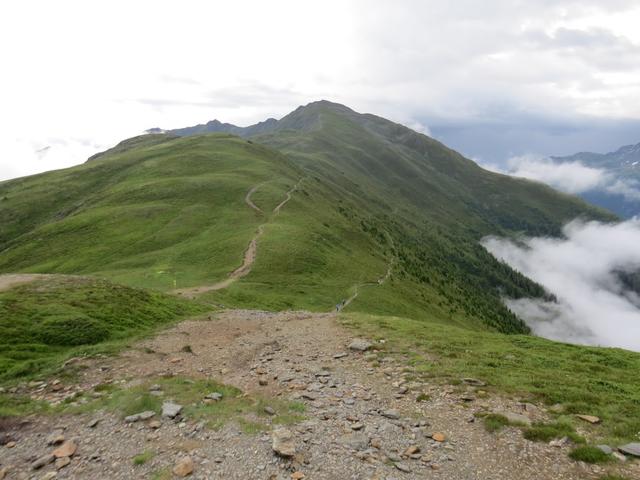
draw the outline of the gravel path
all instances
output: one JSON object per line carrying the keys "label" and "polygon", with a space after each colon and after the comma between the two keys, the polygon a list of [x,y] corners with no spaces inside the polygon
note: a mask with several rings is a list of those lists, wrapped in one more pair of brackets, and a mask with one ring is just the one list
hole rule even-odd
{"label": "gravel path", "polygon": [[[305,419],[286,428],[291,435],[292,458],[274,453],[272,432],[245,434],[233,421],[217,431],[208,429],[187,417],[127,423],[110,413],[56,417],[31,417],[25,425],[15,423],[4,427],[17,443],[0,449],[0,468],[8,466],[7,478],[40,479],[57,470],[57,478],[90,479],[177,478],[170,470],[187,455],[193,469],[190,478],[207,479],[424,479],[596,479],[603,468],[574,462],[567,457],[569,446],[557,447],[526,441],[518,429],[508,428],[494,435],[486,432],[481,422],[472,421],[477,411],[501,411],[522,414],[536,420],[547,418],[544,409],[520,405],[516,400],[495,396],[480,398],[476,387],[469,385],[464,388],[410,381],[411,372],[402,356],[390,354],[381,358],[373,352],[375,343],[366,351],[350,350],[353,334],[339,325],[334,315],[299,312],[273,313],[237,310],[198,320],[187,321],[115,357],[83,360],[79,383],[52,390],[53,382],[34,388],[33,396],[55,401],[105,382],[131,384],[162,374],[214,379],[241,388],[246,394],[301,401],[306,405]],[[78,447],[69,464],[56,470],[54,463],[33,471],[30,463],[51,451],[46,440],[59,428],[66,439],[75,439]],[[145,451],[156,453],[145,464],[136,466],[132,461],[133,456]],[[640,478],[637,462],[627,465],[627,478]],[[100,420],[92,429],[87,424],[91,419]],[[420,394],[429,396],[428,401],[417,401]],[[183,350],[188,344],[192,353]]]}

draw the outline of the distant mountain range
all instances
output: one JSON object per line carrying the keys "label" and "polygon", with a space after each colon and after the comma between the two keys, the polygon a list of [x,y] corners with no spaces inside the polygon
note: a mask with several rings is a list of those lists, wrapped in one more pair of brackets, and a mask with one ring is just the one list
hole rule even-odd
{"label": "distant mountain range", "polygon": [[602,154],[590,152],[582,152],[567,156],[555,156],[550,158],[554,161],[562,163],[579,162],[586,166],[604,170],[613,177],[612,184],[617,186],[615,194],[611,191],[596,190],[583,193],[581,197],[593,204],[606,208],[625,218],[630,218],[636,215],[640,215],[640,143],[624,146],[613,152]]}

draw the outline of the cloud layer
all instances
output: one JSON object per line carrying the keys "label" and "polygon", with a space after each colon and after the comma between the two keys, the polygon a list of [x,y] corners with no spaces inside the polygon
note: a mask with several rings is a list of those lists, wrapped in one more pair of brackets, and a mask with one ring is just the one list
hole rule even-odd
{"label": "cloud layer", "polygon": [[538,181],[548,184],[562,191],[573,194],[580,194],[592,191],[604,192],[613,195],[619,195],[630,201],[640,201],[640,186],[635,180],[621,178],[606,169],[587,166],[578,161],[572,162],[555,162],[551,159],[537,155],[524,155],[510,158],[506,166],[502,167],[492,164],[480,164],[485,168],[497,172]]}
{"label": "cloud layer", "polygon": [[640,220],[632,220],[616,224],[586,223],[577,220],[566,225],[563,231],[565,238],[527,238],[517,242],[511,240],[493,237],[484,238],[482,245],[495,256],[542,285],[557,297],[558,302],[549,302],[536,299],[504,299],[509,308],[526,322],[536,334],[548,338],[575,343],[619,347],[640,351],[640,299],[637,292],[630,290],[621,279],[620,273],[640,272]]}

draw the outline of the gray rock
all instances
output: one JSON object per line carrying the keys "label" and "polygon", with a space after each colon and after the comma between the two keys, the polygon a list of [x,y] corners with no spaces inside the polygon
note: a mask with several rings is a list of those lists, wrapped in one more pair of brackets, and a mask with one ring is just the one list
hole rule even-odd
{"label": "gray rock", "polygon": [[266,406],[265,408],[264,406],[264,412],[268,414],[269,415],[274,415],[276,414],[275,410],[271,407],[270,406]]}
{"label": "gray rock", "polygon": [[48,436],[47,441],[47,445],[58,445],[64,442],[65,438],[64,434],[62,429],[59,429],[55,430]]}
{"label": "gray rock", "polygon": [[636,457],[640,457],[640,442],[633,442],[622,446],[618,447],[618,450],[623,453],[627,455],[635,456]]}
{"label": "gray rock", "polygon": [[333,357],[334,359],[338,359],[343,358],[349,355],[348,354],[347,352],[338,352],[340,353],[336,353]]}
{"label": "gray rock", "polygon": [[43,456],[37,459],[33,462],[31,464],[31,468],[35,470],[39,469],[51,463],[55,460],[55,456],[54,455],[50,453]]}
{"label": "gray rock", "polygon": [[86,426],[88,427],[86,428],[95,428],[98,424],[100,421],[100,419],[98,418],[94,418],[88,422]]}
{"label": "gray rock", "polygon": [[296,446],[294,436],[290,430],[281,427],[272,431],[272,448],[274,452],[283,457],[294,457],[296,450]]}
{"label": "gray rock", "polygon": [[369,444],[369,440],[368,436],[362,433],[351,433],[343,435],[340,439],[340,443],[354,450],[365,450]]}
{"label": "gray rock", "polygon": [[362,351],[363,352],[369,350],[372,346],[372,344],[368,341],[364,339],[356,338],[352,340],[353,341],[349,344],[348,348],[352,350],[358,351]]}
{"label": "gray rock", "polygon": [[155,415],[155,412],[151,411],[145,411],[132,415],[128,416],[124,419],[126,423],[135,423],[135,422],[147,420],[151,418]]}
{"label": "gray rock", "polygon": [[597,445],[597,448],[607,455],[609,455],[613,453],[613,449],[610,446],[606,445]]}
{"label": "gray rock", "polygon": [[397,463],[395,463],[395,467],[399,470],[406,473],[410,473],[411,471],[410,467],[406,464],[401,462]]}
{"label": "gray rock", "polygon": [[498,412],[498,414],[504,416],[510,423],[526,425],[527,426],[531,426],[532,422],[527,416],[510,412]]}
{"label": "gray rock", "polygon": [[169,418],[174,418],[181,412],[183,407],[180,405],[171,401],[165,401],[162,405],[162,416]]}
{"label": "gray rock", "polygon": [[390,410],[386,410],[382,412],[381,413],[382,416],[391,419],[396,420],[400,418],[400,414],[395,410],[391,409]]}
{"label": "gray rock", "polygon": [[216,392],[212,392],[205,396],[205,399],[213,400],[214,401],[218,401],[222,399],[223,395],[222,393]]}
{"label": "gray rock", "polygon": [[621,462],[626,462],[627,458],[626,456],[619,452],[615,451],[612,454],[612,456]]}

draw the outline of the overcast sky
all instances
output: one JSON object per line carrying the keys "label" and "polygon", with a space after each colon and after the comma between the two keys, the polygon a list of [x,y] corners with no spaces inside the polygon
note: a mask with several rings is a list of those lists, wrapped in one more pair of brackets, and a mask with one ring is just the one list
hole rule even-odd
{"label": "overcast sky", "polygon": [[169,1],[87,2],[21,0],[0,5],[0,42],[2,46],[0,86],[0,180],[79,163],[89,155],[154,126],[170,128],[201,123],[214,118],[245,126],[270,116],[280,117],[299,105],[322,98],[344,103],[359,111],[373,112],[430,133],[470,156],[489,162],[500,162],[515,154],[564,154],[579,150],[610,151],[625,143],[640,143],[640,5],[637,0],[567,1],[558,0],[356,1]]}

